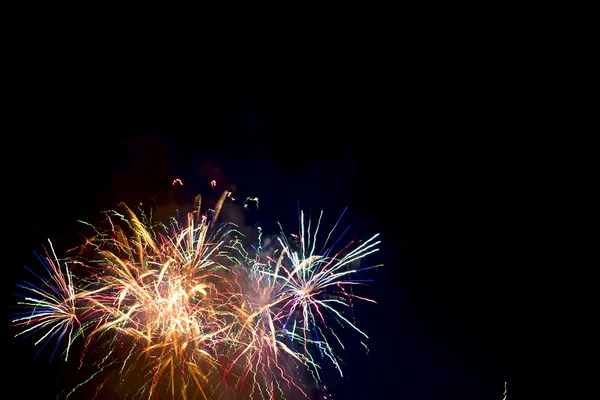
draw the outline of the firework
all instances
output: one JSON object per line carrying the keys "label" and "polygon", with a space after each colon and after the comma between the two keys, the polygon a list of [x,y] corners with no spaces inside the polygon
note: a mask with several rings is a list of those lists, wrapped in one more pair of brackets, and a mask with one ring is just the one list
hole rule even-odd
{"label": "firework", "polygon": [[138,384],[134,397],[151,399],[159,395],[175,398],[219,398],[228,393],[243,393],[243,397],[270,399],[283,398],[292,391],[308,397],[306,385],[296,371],[307,370],[314,381],[320,382],[323,361],[331,363],[343,375],[335,347],[345,348],[335,331],[338,326],[351,328],[364,337],[368,337],[345,313],[355,299],[374,301],[354,294],[352,288],[366,282],[355,278],[357,273],[368,268],[357,267],[359,260],[377,250],[377,235],[359,244],[352,241],[342,248],[336,248],[345,232],[334,243],[330,243],[339,222],[335,224],[318,251],[317,244],[323,212],[311,232],[311,220],[300,213],[300,228],[297,235],[286,235],[282,229],[274,248],[263,249],[262,232],[258,227],[258,244],[247,248],[244,236],[234,223],[219,220],[220,210],[230,194],[225,191],[212,211],[201,214],[201,196],[196,197],[194,208],[182,225],[175,217],[166,225],[120,204],[121,211],[107,211],[107,230],[95,229],[96,235],[79,248],[78,255],[60,261],[53,250],[41,259],[49,278],[34,275],[41,283],[20,285],[27,293],[20,305],[30,309],[12,319],[20,335],[39,334],[36,344],[54,342],[54,352],[65,341],[64,359],[68,359],[72,343],[80,337],[85,347],[80,364],[92,353],[102,354],[94,367],[98,370],[81,385],[97,380],[99,391],[105,383],[99,373],[107,369],[117,369],[120,377],[129,376]]}
{"label": "firework", "polygon": [[64,336],[68,333],[67,348],[65,352],[65,361],[67,360],[74,329],[81,326],[77,318],[75,304],[76,298],[72,275],[66,264],[63,270],[50,241],[49,241],[53,254],[52,258],[46,249],[46,257],[37,256],[41,263],[45,268],[49,278],[43,279],[33,272],[28,270],[40,281],[38,285],[26,281],[18,287],[24,288],[28,295],[21,296],[25,299],[17,304],[33,309],[33,312],[26,312],[18,313],[19,317],[13,319],[13,324],[23,329],[17,336],[29,333],[43,332],[42,336],[35,343],[36,345],[44,341],[42,348],[46,346],[52,338],[56,338],[56,343],[51,358],[53,357]]}

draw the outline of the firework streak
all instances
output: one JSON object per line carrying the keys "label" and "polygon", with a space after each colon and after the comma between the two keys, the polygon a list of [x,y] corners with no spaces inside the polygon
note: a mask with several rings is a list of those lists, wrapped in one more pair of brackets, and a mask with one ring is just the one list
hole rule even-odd
{"label": "firework streak", "polygon": [[62,357],[67,360],[76,341],[81,341],[83,350],[79,366],[93,354],[95,372],[68,393],[66,398],[81,387],[95,381],[98,392],[108,381],[101,372],[113,371],[125,385],[131,398],[225,399],[234,397],[272,399],[301,395],[310,398],[304,376],[319,384],[323,363],[330,363],[341,375],[340,359],[333,351],[344,347],[334,328],[350,328],[359,336],[368,336],[354,324],[349,310],[354,299],[373,301],[353,294],[353,286],[365,284],[356,278],[358,260],[378,250],[377,235],[365,241],[336,249],[337,242],[329,244],[338,221],[317,251],[317,239],[323,212],[315,225],[301,213],[299,235],[280,235],[272,245],[263,247],[260,228],[258,232],[258,244],[245,247],[245,237],[232,222],[217,222],[221,208],[228,195],[225,191],[213,210],[200,214],[200,196],[196,197],[194,208],[182,225],[173,217],[168,224],[159,224],[121,204],[122,212],[108,211],[106,231],[93,228],[96,234],[77,250],[79,255],[59,260],[52,246],[40,260],[47,271],[46,279],[34,273],[36,283],[26,282],[20,286],[25,293],[20,304],[28,310],[16,315],[12,323],[20,329],[17,336],[35,334],[42,348],[51,342],[55,353],[62,343]]}

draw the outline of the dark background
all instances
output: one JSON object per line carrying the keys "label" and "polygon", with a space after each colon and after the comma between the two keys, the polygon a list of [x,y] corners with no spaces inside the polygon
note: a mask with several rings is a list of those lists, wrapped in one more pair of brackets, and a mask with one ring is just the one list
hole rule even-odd
{"label": "dark background", "polygon": [[[520,193],[499,120],[478,125],[478,118],[467,112],[454,113],[439,105],[460,102],[430,80],[427,70],[402,74],[374,69],[362,74],[355,70],[307,68],[293,74],[277,73],[277,67],[258,71],[233,67],[218,72],[182,75],[170,70],[160,78],[133,70],[107,76],[101,72],[95,75],[50,74],[28,78],[13,99],[16,123],[5,129],[4,157],[5,249],[9,256],[3,260],[6,327],[15,302],[16,284],[27,276],[23,265],[37,268],[31,254],[50,238],[59,252],[80,242],[78,219],[91,220],[120,200],[133,204],[167,193],[174,178],[182,178],[186,192],[215,195],[209,181],[217,179],[218,189],[234,189],[238,202],[248,196],[259,196],[261,210],[291,230],[296,228],[296,207],[321,211],[333,219],[348,205],[344,225],[352,225],[352,233],[365,239],[380,231],[381,251],[366,262],[386,264],[368,275],[376,281],[365,291],[380,304],[361,304],[357,309],[358,324],[371,336],[369,353],[349,353],[346,378],[336,380],[333,391],[337,399],[500,399],[507,380],[510,400],[520,398],[520,371],[526,333],[525,262],[518,257],[522,237],[513,212]],[[43,354],[34,359],[33,341],[13,339],[15,331],[7,328],[4,343],[5,377],[11,398],[54,399],[77,362],[64,363],[57,357],[49,364]],[[463,134],[475,124],[483,129],[472,136]]]}

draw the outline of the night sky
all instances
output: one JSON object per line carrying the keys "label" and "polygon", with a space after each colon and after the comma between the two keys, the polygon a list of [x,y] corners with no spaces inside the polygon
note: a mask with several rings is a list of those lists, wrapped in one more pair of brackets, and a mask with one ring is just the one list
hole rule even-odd
{"label": "night sky", "polygon": [[[347,205],[343,226],[351,225],[351,234],[364,239],[381,232],[381,251],[364,262],[386,266],[364,273],[376,281],[362,291],[380,304],[360,303],[355,310],[358,324],[370,337],[368,355],[360,345],[350,345],[344,379],[332,377],[334,399],[503,399],[504,381],[508,381],[508,400],[519,399],[524,311],[518,306],[524,291],[518,279],[520,265],[513,257],[515,245],[510,236],[511,213],[506,205],[512,197],[507,179],[493,161],[502,158],[492,143],[459,139],[460,126],[432,108],[428,93],[401,85],[387,87],[375,77],[355,82],[305,76],[276,79],[264,73],[242,79],[230,77],[191,82],[175,77],[155,85],[150,77],[142,82],[104,85],[104,80],[89,86],[70,85],[66,90],[60,82],[32,84],[32,95],[21,95],[19,121],[12,129],[13,144],[5,146],[5,204],[3,283],[5,322],[4,380],[12,398],[50,400],[72,383],[69,378],[77,368],[76,356],[67,364],[57,357],[49,364],[47,352],[35,357],[34,339],[14,339],[15,330],[7,328],[18,290],[15,285],[28,277],[24,265],[38,270],[33,254],[50,238],[58,252],[80,244],[84,230],[76,220],[99,220],[102,210],[114,207],[117,202],[152,204],[152,199],[201,194],[215,198],[224,189],[232,190],[238,200],[257,195],[265,223],[281,222],[291,232],[297,228],[297,205],[316,214],[323,209],[330,225]],[[179,177],[185,185],[174,193],[170,182]],[[211,179],[217,180],[217,189],[210,188]]]}

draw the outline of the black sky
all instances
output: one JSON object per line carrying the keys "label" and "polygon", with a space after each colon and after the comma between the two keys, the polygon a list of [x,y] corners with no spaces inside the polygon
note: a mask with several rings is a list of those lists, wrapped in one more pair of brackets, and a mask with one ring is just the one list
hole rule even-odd
{"label": "black sky", "polygon": [[[58,249],[78,244],[80,227],[75,220],[90,220],[119,201],[150,203],[150,198],[163,195],[174,178],[181,178],[188,192],[212,193],[209,180],[216,179],[221,188],[234,188],[239,198],[259,196],[263,211],[294,229],[297,201],[304,209],[322,210],[333,219],[348,205],[347,222],[362,238],[381,232],[381,252],[372,260],[386,265],[371,275],[376,281],[367,291],[380,305],[359,305],[357,321],[371,337],[369,354],[350,354],[346,378],[337,382],[335,391],[337,399],[501,399],[505,380],[509,384],[509,400],[519,399],[521,342],[525,332],[525,310],[519,307],[525,289],[518,276],[523,265],[514,255],[519,244],[511,237],[513,218],[510,207],[517,191],[509,184],[511,172],[495,162],[502,160],[501,144],[460,136],[461,124],[433,106],[432,92],[411,79],[341,76],[330,70],[323,74],[271,75],[269,71],[237,75],[234,70],[215,76],[205,75],[190,80],[176,77],[154,81],[151,76],[130,83],[131,70],[115,83],[101,76],[91,85],[36,79],[17,97],[19,121],[5,133],[13,139],[3,147],[10,160],[5,167],[5,250],[11,254],[4,262],[5,326],[15,301],[16,284],[26,276],[25,265],[35,268],[31,254],[50,238]],[[61,378],[71,370],[56,358],[50,365],[42,355],[33,360],[33,341],[12,339],[15,332],[7,329],[4,340],[8,390],[19,398],[50,399],[63,389]]]}

